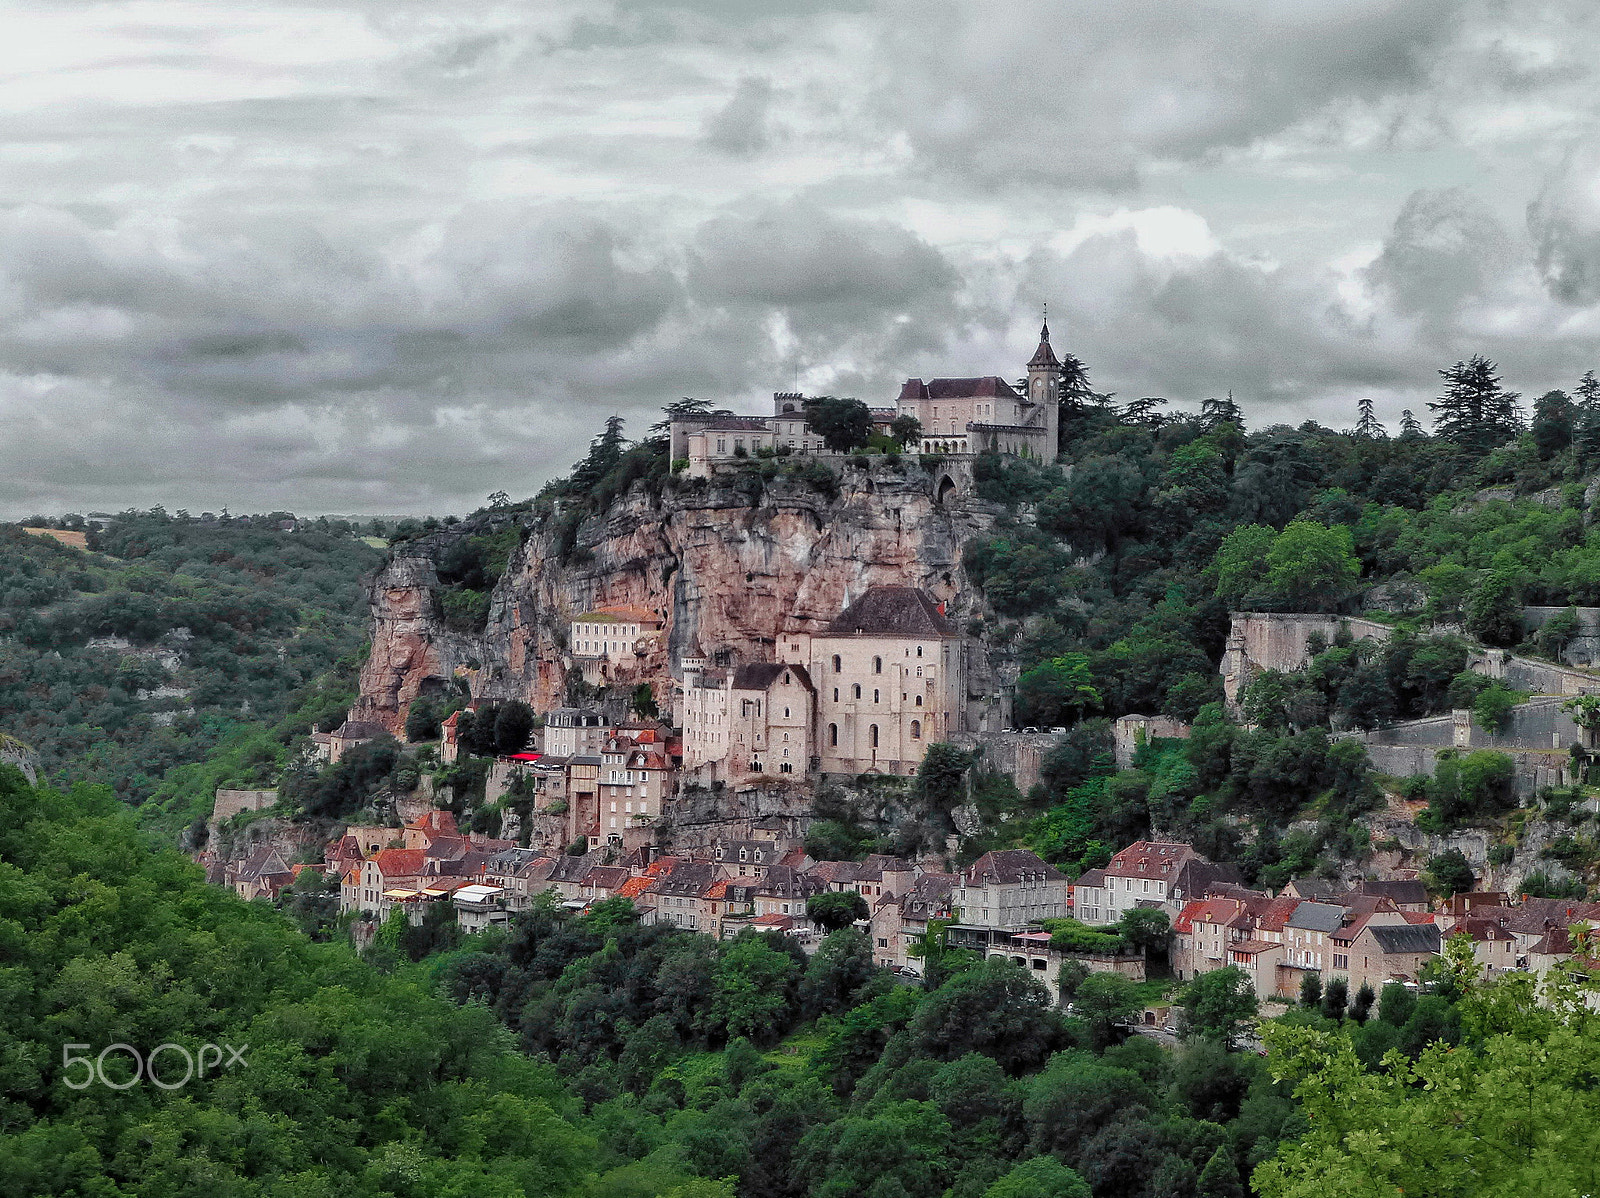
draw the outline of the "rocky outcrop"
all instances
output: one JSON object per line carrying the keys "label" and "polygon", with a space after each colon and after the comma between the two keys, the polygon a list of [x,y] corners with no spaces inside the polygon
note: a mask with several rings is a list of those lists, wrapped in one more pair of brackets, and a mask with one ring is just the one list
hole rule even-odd
{"label": "rocky outcrop", "polygon": [[[571,617],[602,605],[649,608],[666,622],[660,650],[612,673],[613,692],[650,680],[663,700],[670,663],[696,647],[717,664],[771,660],[778,632],[819,630],[868,586],[887,584],[921,586],[947,605],[958,626],[978,611],[979,597],[961,574],[961,548],[968,538],[993,526],[988,505],[962,500],[962,492],[907,460],[870,469],[851,463],[841,465],[836,493],[789,474],[766,480],[749,471],[702,480],[672,480],[660,493],[638,484],[603,512],[584,520],[563,553],[564,518],[560,510],[524,520],[524,539],[492,593],[487,626],[480,635],[462,635],[444,626],[435,564],[457,537],[473,534],[470,523],[400,547],[370,588],[375,633],[353,718],[378,721],[398,734],[411,700],[465,678],[474,698],[526,700],[541,710],[561,705],[572,659],[565,646]],[[969,687],[985,695],[999,684],[981,649],[969,657]]]}

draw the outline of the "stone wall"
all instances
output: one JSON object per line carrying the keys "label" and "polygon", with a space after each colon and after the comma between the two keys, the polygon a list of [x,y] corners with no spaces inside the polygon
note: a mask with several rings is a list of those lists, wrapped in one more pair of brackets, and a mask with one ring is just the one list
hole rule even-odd
{"label": "stone wall", "polygon": [[1153,739],[1187,739],[1191,731],[1190,725],[1165,716],[1124,715],[1113,722],[1113,732],[1116,765],[1121,769],[1131,768],[1137,748]]}
{"label": "stone wall", "polygon": [[[1581,631],[1563,650],[1562,660],[1569,665],[1580,667],[1600,666],[1600,607],[1574,607]],[[1534,633],[1549,620],[1567,609],[1553,606],[1528,606],[1523,608],[1523,627],[1526,634]]]}
{"label": "stone wall", "polygon": [[1365,746],[1376,770],[1396,776],[1432,774],[1439,750],[1452,747],[1464,750],[1492,749],[1507,753],[1516,764],[1518,793],[1531,794],[1543,786],[1565,784],[1571,745],[1592,740],[1561,707],[1566,700],[1559,697],[1541,697],[1513,708],[1503,729],[1488,730],[1472,719],[1469,711],[1456,711],[1449,714],[1398,723],[1382,729],[1355,735]]}
{"label": "stone wall", "polygon": [[1059,733],[1029,733],[1002,731],[981,734],[963,733],[950,736],[951,742],[968,751],[981,750],[980,768],[1009,775],[1024,796],[1040,780],[1043,758],[1064,738]]}
{"label": "stone wall", "polygon": [[1304,668],[1310,661],[1309,641],[1315,633],[1331,644],[1342,628],[1346,628],[1354,639],[1387,639],[1394,631],[1389,625],[1357,617],[1303,613],[1232,613],[1230,631],[1221,665],[1226,699],[1229,705],[1236,708],[1240,694],[1252,679],[1265,670],[1287,672]]}

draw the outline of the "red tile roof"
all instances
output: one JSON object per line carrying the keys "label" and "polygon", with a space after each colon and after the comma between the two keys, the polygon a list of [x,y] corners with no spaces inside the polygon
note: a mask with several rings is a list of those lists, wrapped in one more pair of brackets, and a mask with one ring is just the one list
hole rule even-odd
{"label": "red tile roof", "polygon": [[425,867],[425,856],[422,849],[388,848],[380,851],[370,859],[385,877],[421,876]]}

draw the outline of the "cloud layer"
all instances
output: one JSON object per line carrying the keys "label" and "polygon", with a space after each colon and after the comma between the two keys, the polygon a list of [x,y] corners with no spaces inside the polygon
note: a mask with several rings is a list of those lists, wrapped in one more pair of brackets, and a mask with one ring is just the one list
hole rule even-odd
{"label": "cloud layer", "polygon": [[1349,423],[1364,394],[1391,420],[1429,398],[1439,366],[1476,351],[1499,358],[1511,385],[1534,395],[1600,365],[1599,18],[1586,5],[1390,0],[1008,5],[1003,17],[951,0],[543,4],[297,3],[239,7],[137,2],[27,5],[0,98],[0,515],[144,505],[386,513],[465,510],[494,489],[526,494],[572,462],[610,411],[642,430],[660,404],[687,394],[737,406],[793,385],[884,400],[904,375],[1016,373],[1030,352],[1040,304],[1102,388],[1189,404],[1231,388],[1254,421]]}

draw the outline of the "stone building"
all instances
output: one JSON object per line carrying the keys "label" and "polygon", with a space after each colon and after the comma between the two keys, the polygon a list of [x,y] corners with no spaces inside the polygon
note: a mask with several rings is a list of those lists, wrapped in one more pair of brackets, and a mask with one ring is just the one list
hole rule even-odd
{"label": "stone building", "polygon": [[634,607],[605,607],[576,616],[569,626],[568,647],[587,684],[596,687],[608,685],[617,674],[630,672],[651,650],[651,641],[658,639],[664,622],[659,615],[646,609]]}
{"label": "stone building", "polygon": [[816,709],[815,690],[805,666],[793,663],[753,663],[732,669],[707,669],[696,672],[684,693],[684,768],[705,781],[742,781],[755,774],[805,775],[810,767],[812,732]]}
{"label": "stone building", "polygon": [[598,711],[577,708],[558,708],[547,713],[543,739],[543,750],[547,755],[565,757],[597,754],[607,732],[604,717]]}
{"label": "stone building", "polygon": [[1060,363],[1052,351],[1047,324],[1042,327],[1040,345],[1027,366],[1028,383],[1025,395],[1000,377],[907,379],[897,400],[898,413],[915,417],[922,426],[921,452],[961,455],[995,452],[1054,462],[1058,451]]}
{"label": "stone building", "polygon": [[1067,877],[1029,850],[1002,850],[987,852],[959,875],[949,901],[963,923],[995,928],[1021,928],[1044,919],[1069,917],[1072,912],[1072,883]]}
{"label": "stone building", "polygon": [[781,660],[807,662],[817,698],[815,752],[825,773],[914,773],[930,745],[964,729],[966,684],[962,640],[940,606],[927,592],[906,586],[871,587],[820,634],[781,633],[778,651]]}

